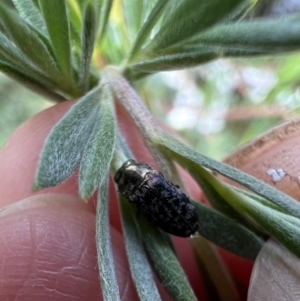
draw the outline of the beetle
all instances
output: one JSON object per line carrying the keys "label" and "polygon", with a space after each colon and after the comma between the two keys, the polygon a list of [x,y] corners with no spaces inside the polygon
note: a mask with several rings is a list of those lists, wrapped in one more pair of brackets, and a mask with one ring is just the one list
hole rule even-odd
{"label": "beetle", "polygon": [[154,169],[149,165],[145,163],[138,163],[134,160],[130,159],[123,164],[117,171],[114,177],[116,183],[121,194],[137,207],[138,211],[142,213],[150,222],[164,231],[175,236],[188,237],[194,234],[198,230],[199,221],[194,207],[189,198],[182,192],[180,188],[167,180],[162,173]]}

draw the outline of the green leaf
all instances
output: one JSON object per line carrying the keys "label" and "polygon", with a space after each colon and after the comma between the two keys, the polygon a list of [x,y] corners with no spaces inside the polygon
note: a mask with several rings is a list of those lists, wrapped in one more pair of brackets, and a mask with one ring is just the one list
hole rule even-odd
{"label": "green leaf", "polygon": [[[212,206],[235,222],[249,229],[251,233],[254,232],[259,236],[264,237],[265,233],[262,233],[262,231],[257,229],[257,228],[241,215],[229,204],[226,201],[215,189],[209,182],[202,174],[203,169],[195,164],[189,164],[190,162],[184,167],[188,169],[190,174],[199,185],[201,189]],[[277,208],[279,207],[272,203],[258,196],[242,190],[237,190],[241,193],[244,193],[253,198],[253,197],[257,199],[261,202],[267,202],[271,204]],[[235,189],[234,187],[231,188]]]}
{"label": "green leaf", "polygon": [[123,1],[122,4],[126,22],[126,29],[131,40],[135,37],[141,26],[143,22],[144,6],[144,1],[142,0],[133,0],[129,1]]}
{"label": "green leaf", "polygon": [[26,73],[21,71],[20,68],[14,66],[9,63],[11,62],[8,61],[0,55],[0,71],[4,73],[8,76],[17,81],[26,87],[35,92],[47,98],[57,102],[66,101],[65,97],[57,93],[48,87],[44,85],[39,81],[33,77],[29,76],[27,72]]}
{"label": "green leaf", "polygon": [[249,11],[257,4],[258,0],[243,0],[245,1],[241,1],[240,3],[234,11],[228,15],[224,21],[225,22],[236,21],[236,22],[240,20],[245,16],[246,16]]}
{"label": "green leaf", "polygon": [[183,42],[185,40],[201,32],[221,20],[235,9],[241,2],[241,0],[229,0],[225,1],[221,0],[202,1],[196,0],[179,0],[170,2],[170,10],[171,12],[162,23],[160,29],[151,42],[149,47],[151,52],[161,51],[162,50]]}
{"label": "green leaf", "polygon": [[75,53],[73,56],[74,61],[75,61],[77,53],[81,48],[81,41],[80,34],[82,30],[82,12],[80,7],[77,1],[75,0],[67,0],[68,4],[68,12],[70,23],[70,32],[72,44],[72,52]]}
{"label": "green leaf", "polygon": [[34,184],[34,189],[40,189],[57,185],[67,179],[75,170],[79,165],[81,158],[90,134],[94,126],[98,106],[101,95],[101,87],[97,87],[81,98],[55,126],[47,137],[45,144],[43,148]]}
{"label": "green leaf", "polygon": [[12,0],[12,1],[16,8],[19,14],[23,19],[29,23],[37,30],[44,34],[48,34],[46,32],[45,24],[40,12],[35,5],[32,0]]}
{"label": "green leaf", "polygon": [[280,212],[269,207],[265,206],[250,198],[244,195],[232,193],[233,189],[230,192],[230,197],[228,197],[227,201],[238,210],[241,214],[248,215],[256,222],[261,226],[271,235],[284,245],[297,256],[300,257],[300,220],[297,218]]}
{"label": "green leaf", "polygon": [[198,216],[200,221],[198,232],[204,237],[210,241],[230,252],[242,257],[249,259],[254,260],[263,245],[263,240],[258,237],[251,231],[245,227],[234,221],[230,219],[224,215],[197,202],[193,202]]}
{"label": "green leaf", "polygon": [[53,78],[60,78],[60,73],[57,67],[56,63],[45,45],[40,38],[38,34],[29,24],[24,21],[15,13],[4,5],[5,4],[0,3],[0,20],[5,28],[6,33],[20,50],[24,53],[29,60],[39,68],[45,72],[47,72]]}
{"label": "green leaf", "polygon": [[267,232],[283,244],[300,258],[300,222],[299,218],[284,213],[266,205],[260,202],[246,194],[240,193],[237,190],[233,189],[227,184],[221,182],[203,168],[202,169],[201,174],[229,204],[243,216],[254,221]]}
{"label": "green leaf", "polygon": [[152,226],[141,216],[137,219],[140,227],[145,246],[150,257],[154,267],[159,277],[165,288],[172,297],[177,301],[184,301],[188,300],[190,301],[197,300],[190,286],[186,276],[177,259],[170,245],[164,238],[159,229]]}
{"label": "green leaf", "polygon": [[82,156],[79,173],[79,188],[80,196],[84,199],[86,199],[93,194],[93,193],[101,183],[109,170],[115,144],[116,129],[115,120],[113,97],[108,87],[104,86],[102,90],[101,98],[98,100],[100,103],[96,113],[96,119],[93,120],[94,126]]}
{"label": "green leaf", "polygon": [[107,174],[99,190],[97,203],[96,216],[96,234],[97,256],[98,260],[99,274],[101,282],[101,288],[104,300],[111,301],[116,301],[121,300],[119,293],[119,289],[116,275],[115,271],[113,255],[111,243],[110,230],[109,220],[108,205],[109,200],[108,195],[108,187],[109,185],[108,180],[109,178]]}
{"label": "green leaf", "polygon": [[61,72],[70,84],[73,82],[73,76],[71,63],[72,61],[71,50],[70,31],[69,16],[68,18],[67,8],[65,0],[54,0],[48,1],[40,0],[39,3],[48,31],[53,49],[55,54],[56,60]]}
{"label": "green leaf", "polygon": [[248,55],[249,51],[255,51],[260,52],[263,54],[273,54],[282,52],[299,50],[300,46],[300,40],[299,36],[300,26],[300,18],[296,18],[294,16],[280,19],[264,19],[251,21],[247,21],[236,23],[217,26],[210,30],[196,37],[187,43],[185,47],[189,47],[191,45],[196,48],[205,46],[209,47],[216,46],[220,47],[220,51],[226,56],[234,56],[238,50],[241,57],[243,54]]}
{"label": "green leaf", "polygon": [[160,296],[153,278],[152,271],[148,261],[146,252],[145,251],[138,232],[135,225],[135,221],[132,210],[133,208],[132,206],[123,196],[119,195],[122,218],[123,230],[126,250],[132,278],[135,284],[136,289],[139,296],[140,300],[148,300],[150,301],[161,300]]}
{"label": "green leaf", "polygon": [[37,82],[39,82],[44,85],[54,90],[56,86],[54,82],[48,76],[44,74],[33,65],[26,57],[23,53],[19,51],[17,47],[3,34],[0,31],[0,54],[2,54],[4,58],[8,61],[10,65],[17,69],[29,78],[33,78]]}
{"label": "green leaf", "polygon": [[103,0],[101,4],[101,11],[99,19],[100,19],[99,23],[98,34],[98,40],[99,44],[102,39],[104,35],[108,22],[109,17],[113,2],[113,0]]}
{"label": "green leaf", "polygon": [[192,168],[194,164],[205,167],[221,174],[228,178],[233,180],[251,190],[261,196],[283,208],[288,212],[296,217],[300,217],[300,204],[292,198],[269,185],[259,180],[252,176],[240,171],[233,167],[223,163],[221,163],[210,158],[202,155],[196,152],[173,137],[165,133],[160,133],[160,135],[153,136],[152,138],[157,146],[162,148],[164,152],[176,160],[180,164],[187,168]]}
{"label": "green leaf", "polygon": [[84,10],[83,17],[83,24],[81,38],[81,58],[79,74],[79,86],[81,92],[83,93],[87,91],[89,87],[89,73],[91,60],[94,48],[94,44],[96,35],[96,24],[97,22],[95,13],[94,8],[91,2],[87,2]]}
{"label": "green leaf", "polygon": [[132,61],[138,53],[142,46],[149,36],[154,26],[163,12],[168,2],[168,0],[159,0],[161,1],[157,1],[155,6],[151,11],[145,22],[142,27],[138,32],[138,34],[134,42],[127,59],[128,62]]}
{"label": "green leaf", "polygon": [[145,58],[140,61],[135,63],[130,66],[126,72],[130,74],[130,77],[135,79],[139,78],[138,74],[145,73],[155,73],[160,71],[177,70],[195,66],[201,64],[208,62],[222,56],[223,55],[219,47],[208,47],[199,47],[194,51],[183,51],[179,50],[178,53],[164,54],[161,56],[157,56],[153,58]]}

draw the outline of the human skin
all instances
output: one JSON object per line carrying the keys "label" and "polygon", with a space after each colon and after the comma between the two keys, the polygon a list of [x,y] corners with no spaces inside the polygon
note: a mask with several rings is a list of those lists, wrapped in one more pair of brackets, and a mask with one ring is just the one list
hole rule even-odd
{"label": "human skin", "polygon": [[[101,300],[101,294],[97,263],[95,237],[95,200],[91,200],[88,204],[82,202],[78,196],[77,177],[76,173],[69,179],[61,185],[34,193],[32,191],[32,185],[40,153],[46,137],[50,130],[75,102],[68,101],[54,106],[36,115],[25,123],[14,133],[0,153],[0,296],[0,300],[6,301],[15,300],[45,301],[50,300],[64,301]],[[112,239],[112,245],[117,275],[122,300],[138,300],[130,275],[126,256],[114,187],[111,182],[110,189],[110,227]],[[117,113],[120,127],[138,160],[153,164],[153,160],[144,146],[132,122],[122,109],[118,107]],[[178,238],[177,242],[179,257],[184,268],[199,300],[204,300],[201,280],[187,239]],[[185,173],[182,178],[188,187],[190,195],[199,199],[200,191],[190,178]],[[161,287],[162,300],[171,300]]]}

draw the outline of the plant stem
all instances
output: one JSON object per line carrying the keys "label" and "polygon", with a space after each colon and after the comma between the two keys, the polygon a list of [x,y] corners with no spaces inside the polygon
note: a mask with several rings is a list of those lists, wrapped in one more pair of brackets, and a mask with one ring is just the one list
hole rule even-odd
{"label": "plant stem", "polygon": [[164,132],[157,121],[151,114],[141,100],[136,92],[123,77],[119,75],[118,71],[112,67],[108,67],[103,73],[102,80],[111,87],[118,101],[122,104],[135,123],[152,155],[155,159],[160,169],[166,178],[180,186],[184,190],[184,186],[178,174],[175,166],[171,159],[158,149],[153,141],[155,137],[159,137]]}

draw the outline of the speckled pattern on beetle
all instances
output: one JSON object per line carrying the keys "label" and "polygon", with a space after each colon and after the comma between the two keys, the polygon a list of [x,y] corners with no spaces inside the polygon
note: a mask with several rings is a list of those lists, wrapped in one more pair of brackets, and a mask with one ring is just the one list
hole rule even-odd
{"label": "speckled pattern on beetle", "polygon": [[143,213],[150,222],[164,231],[173,235],[184,237],[188,237],[196,232],[198,228],[199,221],[193,205],[185,194],[181,191],[179,187],[173,184],[166,179],[163,174],[144,163],[138,163],[133,160],[128,160],[119,168],[115,175],[114,179],[118,186],[119,192],[127,198],[131,203],[135,204],[139,212]]}

